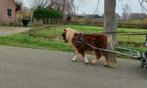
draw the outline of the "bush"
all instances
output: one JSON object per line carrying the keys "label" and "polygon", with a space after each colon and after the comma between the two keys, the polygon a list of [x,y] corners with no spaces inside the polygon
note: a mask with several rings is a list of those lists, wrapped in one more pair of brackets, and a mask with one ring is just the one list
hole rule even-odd
{"label": "bush", "polygon": [[33,18],[35,18],[39,20],[42,19],[56,18],[61,18],[62,17],[61,13],[57,10],[45,8],[40,7],[36,8],[33,12]]}

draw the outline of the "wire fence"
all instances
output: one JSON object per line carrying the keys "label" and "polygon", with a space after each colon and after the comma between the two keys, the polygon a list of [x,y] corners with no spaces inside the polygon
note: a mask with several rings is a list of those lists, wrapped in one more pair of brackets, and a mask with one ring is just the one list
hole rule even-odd
{"label": "wire fence", "polygon": [[[103,23],[105,22],[101,21],[86,21],[72,20],[68,21],[70,20],[58,19],[50,19],[36,20],[34,19],[32,22],[32,23],[34,26],[38,26],[39,24],[39,26],[44,25],[58,25],[71,24],[86,25],[90,25],[94,26],[103,27]],[[117,27],[120,28],[134,28],[147,29],[147,24],[145,23],[133,23],[129,22],[131,23],[126,23],[122,21],[117,21],[119,22],[116,22]]]}

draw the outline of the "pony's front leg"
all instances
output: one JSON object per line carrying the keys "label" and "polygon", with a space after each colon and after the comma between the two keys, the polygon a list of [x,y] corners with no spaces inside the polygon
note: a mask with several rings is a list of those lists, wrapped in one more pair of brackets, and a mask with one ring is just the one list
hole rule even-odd
{"label": "pony's front leg", "polygon": [[72,58],[72,62],[76,62],[78,53],[77,49],[75,52],[75,56]]}
{"label": "pony's front leg", "polygon": [[71,45],[73,48],[75,52],[75,56],[72,58],[72,62],[76,62],[78,53],[77,49],[72,43]]}

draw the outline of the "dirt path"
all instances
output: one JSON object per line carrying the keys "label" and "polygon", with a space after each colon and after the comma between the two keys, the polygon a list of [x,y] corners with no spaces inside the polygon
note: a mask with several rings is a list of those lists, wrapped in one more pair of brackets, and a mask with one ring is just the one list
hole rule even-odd
{"label": "dirt path", "polygon": [[[1,88],[146,88],[147,84],[147,70],[144,70],[139,67],[139,61],[134,60],[118,59],[118,67],[114,69],[110,68],[107,68],[103,66],[103,59],[101,59],[99,63],[96,65],[85,65],[82,61],[81,57],[79,56],[80,60],[76,63],[72,63],[71,60],[73,53],[69,53],[57,52],[45,50],[34,49],[20,48],[4,46],[0,46],[0,84]],[[92,59],[91,55],[87,58]]]}
{"label": "dirt path", "polygon": [[26,31],[30,29],[30,27],[10,27],[4,26],[0,26],[0,36],[5,36],[18,33]]}

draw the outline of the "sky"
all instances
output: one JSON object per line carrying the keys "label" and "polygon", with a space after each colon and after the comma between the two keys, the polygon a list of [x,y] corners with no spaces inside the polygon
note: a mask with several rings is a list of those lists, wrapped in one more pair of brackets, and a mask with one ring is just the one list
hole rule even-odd
{"label": "sky", "polygon": [[[97,7],[98,0],[75,0],[75,4],[74,2],[76,9],[76,14],[84,14],[82,13],[87,14],[97,14],[102,15],[104,12],[104,0],[100,0],[99,2],[98,9],[96,9]],[[139,6],[138,0],[115,0],[117,1],[116,4],[116,13],[120,14],[120,16],[123,12],[123,10],[122,10],[125,5],[127,4],[129,7],[129,12],[134,13],[140,13],[144,11],[142,10],[140,4]],[[24,2],[25,6],[29,6],[29,4],[31,0],[21,0]],[[146,7],[147,9],[147,5],[146,3]]]}

